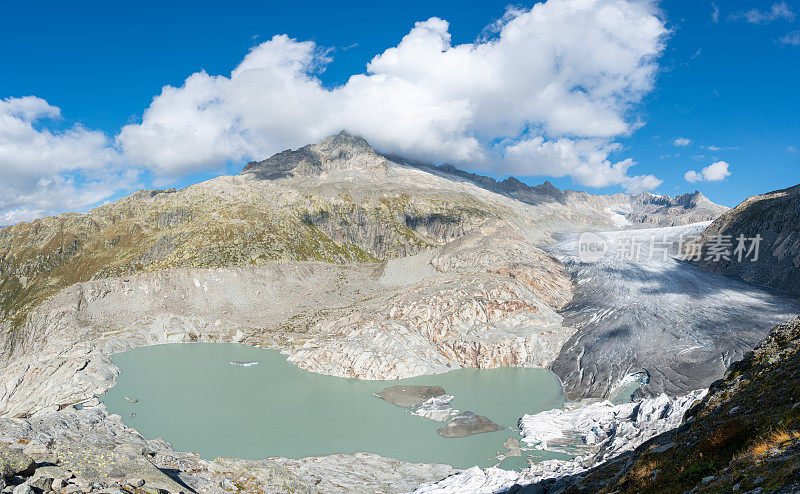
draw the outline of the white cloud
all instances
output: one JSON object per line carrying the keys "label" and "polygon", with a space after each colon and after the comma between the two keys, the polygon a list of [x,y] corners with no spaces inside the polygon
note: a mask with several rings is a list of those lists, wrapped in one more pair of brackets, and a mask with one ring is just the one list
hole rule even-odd
{"label": "white cloud", "polygon": [[692,183],[704,180],[702,174],[692,170],[688,171],[684,174],[684,176],[685,180],[691,183]]}
{"label": "white cloud", "polygon": [[746,11],[731,15],[729,20],[734,20],[743,19],[752,24],[766,24],[778,20],[784,20],[791,21],[795,19],[795,14],[790,7],[785,1],[781,1],[772,4],[770,8],[764,11],[754,8]]}
{"label": "white cloud", "polygon": [[608,155],[618,149],[619,145],[605,143],[601,140],[587,139],[580,140],[563,138],[556,140],[549,140],[539,137],[525,140],[506,148],[504,165],[509,174],[525,175],[533,166],[540,174],[557,177],[572,175],[579,183],[592,187],[602,187],[612,184],[620,184],[627,192],[638,193],[656,188],[663,182],[652,175],[638,176],[632,177],[627,175],[628,169],[636,163],[629,159],[614,163],[607,159]]}
{"label": "white cloud", "polygon": [[692,170],[685,172],[684,179],[691,183],[703,181],[721,181],[731,175],[729,168],[729,163],[722,161],[718,161],[704,168],[699,172]]}
{"label": "white cloud", "polygon": [[718,6],[714,3],[711,4],[712,10],[712,15],[711,13],[712,22],[714,23],[718,23],[719,21],[720,14],[720,10]]}
{"label": "white cloud", "polygon": [[39,176],[43,174],[83,169],[95,169],[100,168],[115,159],[115,153],[109,149],[107,139],[102,132],[88,130],[78,125],[61,132],[55,132],[45,129],[41,130],[34,127],[34,123],[40,120],[60,118],[60,110],[40,98],[30,96],[22,98],[8,98],[0,101],[0,167],[8,174],[8,178]]}
{"label": "white cloud", "polygon": [[[229,76],[213,76],[202,72],[191,75],[180,88],[166,86],[145,112],[141,123],[124,127],[117,139],[127,158],[164,174],[179,174],[218,165],[222,161],[262,158],[280,150],[312,142],[344,128],[364,136],[379,149],[421,159],[450,162],[474,168],[533,175],[555,172],[586,185],[626,185],[631,161],[609,162],[614,137],[630,134],[640,123],[629,119],[630,109],[651,89],[666,31],[653,3],[647,0],[550,0],[527,10],[512,10],[488,31],[495,34],[474,43],[452,46],[448,22],[437,18],[417,23],[398,45],[372,58],[365,73],[353,75],[346,84],[332,89],[324,88],[316,74],[331,60],[312,42],[278,36],[254,48]],[[526,162],[521,149],[537,149]],[[564,163],[553,164],[554,156],[566,156]],[[637,183],[655,183],[637,178]]]}
{"label": "white cloud", "polygon": [[51,214],[58,211],[81,211],[108,200],[112,196],[122,191],[128,191],[135,187],[141,187],[138,169],[116,169],[112,171],[90,174],[85,173],[75,174],[53,174],[43,176],[36,181],[21,188],[9,187],[5,184],[0,185],[0,222],[0,226],[29,220]]}
{"label": "white cloud", "polygon": [[779,37],[779,42],[785,45],[800,46],[800,30],[796,30],[788,33],[780,38]]}
{"label": "white cloud", "polygon": [[692,140],[687,138],[681,137],[677,138],[673,140],[673,145],[677,147],[684,147],[689,146],[692,142]]}
{"label": "white cloud", "polygon": [[106,136],[101,132],[89,130],[77,125],[58,132],[42,128],[40,124],[48,120],[61,119],[60,109],[49,104],[43,99],[29,96],[21,98],[8,98],[0,101],[0,168],[4,177],[0,185],[0,225],[7,224],[64,209],[83,209],[109,197],[121,189],[123,182],[130,184],[131,171],[123,171],[119,165],[119,156],[110,146]]}
{"label": "white cloud", "polygon": [[156,180],[171,180],[198,171],[218,169],[227,162],[239,163],[312,142],[343,129],[360,134],[382,151],[504,174],[569,176],[582,185],[597,187],[617,185],[634,192],[653,189],[662,182],[652,175],[630,176],[634,161],[615,157],[623,151],[614,141],[642,125],[632,110],[651,89],[667,32],[654,0],[548,0],[527,10],[511,9],[472,43],[452,45],[447,21],[436,18],[417,23],[397,45],[375,56],[361,73],[352,75],[345,84],[331,88],[323,86],[319,75],[331,61],[331,52],[311,41],[298,41],[282,34],[253,48],[228,76],[194,72],[179,87],[165,86],[144,111],[140,123],[127,125],[111,140],[102,132],[78,126],[51,125],[62,116],[58,108],[37,97],[11,98],[0,101],[0,168],[5,178],[0,187],[0,223],[8,223],[62,210],[82,210],[138,185],[140,166],[151,169]]}
{"label": "white cloud", "polygon": [[798,148],[795,146],[789,145],[791,146],[787,146],[786,151],[793,154],[798,152]]}

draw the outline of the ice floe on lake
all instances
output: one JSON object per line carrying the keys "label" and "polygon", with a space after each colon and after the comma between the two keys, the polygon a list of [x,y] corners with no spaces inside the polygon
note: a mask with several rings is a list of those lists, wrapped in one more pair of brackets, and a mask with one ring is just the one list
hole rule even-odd
{"label": "ice floe on lake", "polygon": [[516,484],[526,485],[579,473],[621,453],[632,450],[655,436],[680,425],[687,410],[706,395],[707,390],[700,390],[675,398],[662,395],[636,403],[614,404],[609,401],[599,401],[579,406],[575,403],[570,407],[523,416],[519,423],[525,443],[535,448],[563,451],[582,454],[570,460],[549,460],[533,464],[521,472],[510,471],[497,468],[482,469],[475,467],[460,472],[435,483],[423,485],[415,490],[413,494],[440,494],[469,492],[477,494],[502,492]]}

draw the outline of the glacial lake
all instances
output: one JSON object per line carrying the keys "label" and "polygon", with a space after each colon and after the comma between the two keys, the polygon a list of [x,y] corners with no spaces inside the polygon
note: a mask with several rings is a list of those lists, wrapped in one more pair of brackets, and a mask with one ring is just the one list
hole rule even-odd
{"label": "glacial lake", "polygon": [[[117,385],[101,397],[111,413],[118,413],[126,424],[136,429],[149,439],[162,438],[170,442],[176,450],[196,452],[209,460],[220,456],[256,459],[278,456],[293,458],[338,453],[368,452],[408,461],[445,463],[461,469],[475,465],[484,467],[498,464],[496,456],[507,451],[501,444],[510,438],[520,438],[516,423],[522,415],[559,407],[563,404],[560,382],[553,372],[540,369],[504,368],[485,370],[460,369],[444,374],[389,381],[365,381],[314,374],[291,365],[280,352],[229,343],[182,343],[150,346],[115,355],[112,360],[122,371],[117,380]],[[460,438],[442,438],[435,431],[445,424],[416,416],[373,395],[386,387],[401,384],[440,385],[453,396],[452,408],[486,416],[502,426],[503,430]],[[500,466],[511,469],[527,466],[528,461],[569,457],[563,454],[544,451],[523,451],[524,458],[508,458]],[[258,365],[247,367],[231,365],[229,361],[259,361]],[[135,404],[127,400],[125,396],[137,399]]]}

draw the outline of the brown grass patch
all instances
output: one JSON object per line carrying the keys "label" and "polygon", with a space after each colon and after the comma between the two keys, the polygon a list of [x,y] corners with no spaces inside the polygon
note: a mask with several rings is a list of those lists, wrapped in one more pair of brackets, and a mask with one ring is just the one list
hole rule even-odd
{"label": "brown grass patch", "polygon": [[698,443],[697,449],[702,459],[725,460],[726,463],[749,439],[749,431],[737,419],[729,419]]}
{"label": "brown grass patch", "polygon": [[660,467],[660,461],[645,461],[647,462],[642,462],[632,468],[628,475],[629,479],[634,483],[639,486],[645,485],[654,480],[652,473]]}
{"label": "brown grass patch", "polygon": [[752,443],[747,449],[737,456],[737,459],[742,459],[756,461],[767,454],[774,449],[779,449],[788,442],[800,440],[800,431],[790,430],[784,428],[780,428],[770,432],[764,436]]}

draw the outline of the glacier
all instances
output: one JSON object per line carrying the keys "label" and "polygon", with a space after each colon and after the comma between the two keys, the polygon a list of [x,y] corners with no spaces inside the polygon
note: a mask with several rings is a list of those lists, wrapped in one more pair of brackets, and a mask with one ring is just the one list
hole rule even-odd
{"label": "glacier", "polygon": [[[662,393],[675,397],[705,387],[722,376],[729,363],[739,359],[759,342],[773,326],[790,318],[800,312],[800,305],[796,300],[763,290],[723,276],[702,271],[680,258],[681,243],[699,234],[708,222],[675,227],[595,233],[607,243],[607,254],[595,262],[581,262],[578,250],[580,234],[564,235],[545,250],[566,265],[575,284],[574,297],[560,313],[564,318],[563,324],[577,330],[561,349],[551,368],[564,381],[566,397],[571,400],[586,398],[609,398],[630,374],[646,372],[648,377],[636,393],[639,398],[656,396]],[[636,256],[616,255],[633,252],[631,243],[638,245]]]}

